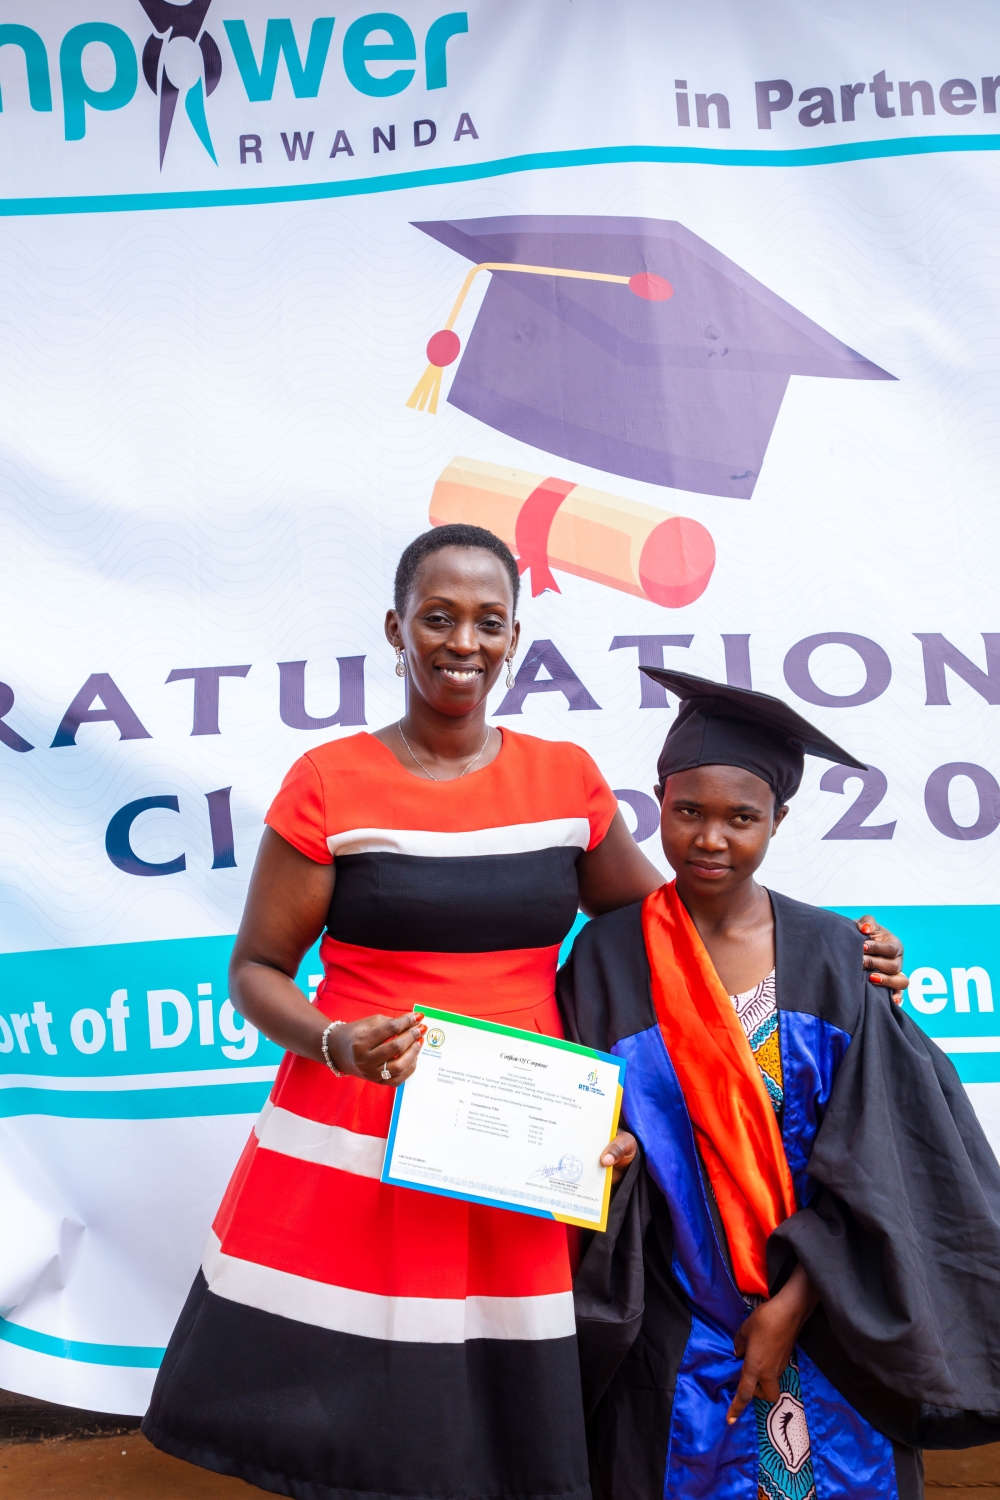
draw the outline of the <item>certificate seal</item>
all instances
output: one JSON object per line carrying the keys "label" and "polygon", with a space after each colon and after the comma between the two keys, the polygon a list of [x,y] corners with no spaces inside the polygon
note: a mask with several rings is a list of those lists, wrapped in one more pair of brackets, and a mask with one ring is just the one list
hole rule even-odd
{"label": "certificate seal", "polygon": [[583,1161],[574,1155],[566,1154],[561,1157],[557,1170],[556,1176],[558,1180],[571,1184],[576,1184],[582,1179],[584,1168]]}

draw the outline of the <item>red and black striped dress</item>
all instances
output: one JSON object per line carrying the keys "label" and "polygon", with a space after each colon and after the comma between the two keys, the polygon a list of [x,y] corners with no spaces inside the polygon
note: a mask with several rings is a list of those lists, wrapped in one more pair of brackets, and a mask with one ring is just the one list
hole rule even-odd
{"label": "red and black striped dress", "polygon": [[[383,1185],[379,1181],[394,1091],[288,1054],[219,1209],[201,1271],[170,1342],[143,1429],[156,1445],[180,1457],[300,1500],[446,1500],[450,1497],[586,1500],[589,1494],[566,1226],[539,1218]],[[353,1019],[428,1005],[561,1035],[554,986],[558,950],[578,911],[576,860],[606,836],[617,802],[591,759],[581,748],[504,731],[502,749],[490,766],[455,781],[434,783],[412,775],[370,734],[358,734],[311,751],[294,765],[266,818],[271,827],[312,860],[337,863],[335,891],[321,948],[324,976],[315,1003],[329,1018]]]}

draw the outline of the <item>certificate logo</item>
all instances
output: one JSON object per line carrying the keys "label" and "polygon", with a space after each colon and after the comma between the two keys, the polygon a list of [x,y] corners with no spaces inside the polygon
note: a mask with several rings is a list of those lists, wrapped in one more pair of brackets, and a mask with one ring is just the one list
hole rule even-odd
{"label": "certificate logo", "polygon": [[598,1087],[598,1082],[599,1074],[596,1068],[588,1073],[586,1081],[578,1085],[579,1090],[585,1091],[603,1097],[605,1091]]}
{"label": "certificate logo", "polygon": [[427,1033],[425,1039],[426,1045],[433,1050],[440,1050],[445,1041],[445,1034],[443,1030],[439,1028],[432,1028]]}

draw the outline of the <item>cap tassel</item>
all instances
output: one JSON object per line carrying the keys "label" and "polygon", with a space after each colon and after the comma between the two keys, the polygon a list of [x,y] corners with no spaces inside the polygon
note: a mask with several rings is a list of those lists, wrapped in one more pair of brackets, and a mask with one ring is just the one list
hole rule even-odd
{"label": "cap tassel", "polygon": [[429,363],[406,403],[408,407],[436,415],[442,382],[442,368]]}
{"label": "cap tassel", "polygon": [[674,294],[670,282],[653,273],[639,273],[629,276],[509,263],[480,263],[469,271],[444,327],[432,336],[427,345],[428,365],[406,403],[407,407],[436,415],[441,390],[443,369],[455,361],[461,350],[461,342],[453,328],[474,279],[480,271],[510,272],[624,284],[641,299],[648,301],[665,301]]}
{"label": "cap tassel", "polygon": [[429,362],[406,404],[410,408],[436,415],[442,382],[443,369],[456,360],[461,348],[460,339],[449,327],[434,334],[428,342],[426,351]]}

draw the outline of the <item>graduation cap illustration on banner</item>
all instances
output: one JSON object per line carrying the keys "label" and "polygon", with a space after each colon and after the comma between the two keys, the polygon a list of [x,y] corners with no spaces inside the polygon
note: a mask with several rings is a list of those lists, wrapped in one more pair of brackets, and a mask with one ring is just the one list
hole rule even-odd
{"label": "graduation cap illustration on banner", "polygon": [[463,352],[454,326],[475,278],[485,271],[491,278],[447,397],[448,403],[501,432],[546,452],[630,479],[713,495],[747,498],[752,495],[790,375],[878,381],[896,379],[812,321],[678,222],[639,218],[525,215],[473,220],[422,222],[414,226],[472,263],[446,321],[427,343],[428,366],[407,405],[435,413],[445,371]]}

